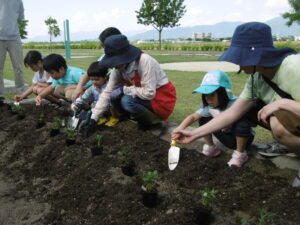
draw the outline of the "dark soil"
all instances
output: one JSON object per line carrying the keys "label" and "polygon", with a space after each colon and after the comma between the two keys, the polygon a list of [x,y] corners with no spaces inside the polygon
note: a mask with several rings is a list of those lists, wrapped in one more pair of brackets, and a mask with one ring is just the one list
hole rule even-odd
{"label": "dark soil", "polygon": [[[278,169],[269,160],[260,160],[253,158],[243,168],[229,168],[226,164],[230,157],[227,153],[217,158],[209,158],[202,155],[193,149],[182,149],[180,163],[174,171],[168,171],[167,158],[169,144],[148,132],[143,132],[138,129],[135,123],[128,121],[120,123],[114,128],[98,127],[95,133],[87,138],[77,137],[75,144],[67,146],[65,140],[67,135],[63,128],[58,136],[50,137],[51,121],[54,116],[67,119],[68,112],[47,105],[39,108],[35,106],[26,106],[27,111],[25,119],[19,121],[16,115],[12,115],[5,106],[0,106],[0,224],[18,225],[22,224],[31,225],[131,225],[184,225],[203,224],[236,225],[241,224],[241,218],[247,219],[251,225],[258,224],[259,210],[264,209],[275,214],[267,224],[286,225],[300,225],[300,189],[290,187],[291,176],[286,177],[291,172]],[[153,208],[143,206],[141,184],[138,174],[158,170],[158,205]],[[130,157],[136,165],[136,174],[132,177],[124,175],[121,170],[121,163],[118,159],[116,153],[124,149],[129,150]],[[199,192],[206,188],[218,190],[217,198],[207,207],[202,206]],[[96,133],[103,135],[103,154],[92,156],[90,148],[94,146]],[[46,116],[46,125],[36,130],[37,120],[42,109]],[[199,218],[199,207],[208,212]]]}

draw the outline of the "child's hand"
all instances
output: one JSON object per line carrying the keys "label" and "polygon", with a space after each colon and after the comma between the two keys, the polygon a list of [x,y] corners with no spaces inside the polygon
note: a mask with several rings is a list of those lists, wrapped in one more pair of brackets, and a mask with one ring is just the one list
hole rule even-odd
{"label": "child's hand", "polygon": [[38,104],[39,105],[42,101],[42,99],[39,95],[35,98],[36,104]]}
{"label": "child's hand", "polygon": [[14,101],[17,102],[19,102],[23,99],[21,95],[15,95],[14,97]]}

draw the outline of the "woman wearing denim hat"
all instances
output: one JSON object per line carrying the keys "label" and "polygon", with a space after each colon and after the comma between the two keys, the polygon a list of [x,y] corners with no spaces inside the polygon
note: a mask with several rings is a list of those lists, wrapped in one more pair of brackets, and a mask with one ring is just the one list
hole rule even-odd
{"label": "woman wearing denim hat", "polygon": [[[178,131],[181,135],[179,142],[184,143],[188,143],[193,141],[198,138],[221,129],[233,123],[246,114],[249,114],[255,105],[256,99],[265,104],[256,114],[252,114],[259,120],[256,123],[270,129],[275,139],[280,143],[285,145],[292,151],[300,156],[300,93],[299,89],[300,77],[300,56],[295,50],[288,48],[274,48],[271,32],[271,28],[267,24],[256,22],[250,22],[238,26],[235,31],[232,40],[231,46],[220,56],[219,61],[227,61],[239,65],[241,70],[251,75],[242,92],[238,100],[229,109],[225,111],[205,125],[193,131]],[[300,185],[300,180],[293,183],[294,186]]]}
{"label": "woman wearing denim hat", "polygon": [[103,113],[110,103],[123,115],[129,115],[145,128],[150,128],[155,125],[161,125],[163,120],[167,119],[173,111],[176,103],[176,92],[175,88],[166,75],[156,60],[147,54],[140,52],[142,51],[129,43],[126,36],[122,35],[112,35],[105,40],[104,45],[105,55],[100,62],[104,66],[111,68],[115,68],[110,76],[106,90],[104,91],[92,112],[92,120],[97,120]]}
{"label": "woman wearing denim hat", "polygon": [[[228,108],[234,103],[237,97],[232,94],[230,80],[228,76],[225,72],[218,70],[214,70],[207,73],[204,77],[200,86],[192,92],[195,93],[202,93],[202,101],[201,108],[194,113],[185,118],[179,126],[172,132],[172,140],[176,140],[180,138],[180,136],[177,132],[189,126],[196,121],[199,121],[199,125],[202,126]],[[232,125],[204,136],[205,145],[203,147],[202,153],[207,156],[215,157],[221,154],[222,152],[213,141],[212,134],[225,146],[232,149],[237,149],[233,152],[231,160],[228,163],[229,167],[234,166],[241,167],[248,159],[245,149],[251,144],[254,138],[254,132],[251,127],[249,122],[242,118],[232,124]]]}

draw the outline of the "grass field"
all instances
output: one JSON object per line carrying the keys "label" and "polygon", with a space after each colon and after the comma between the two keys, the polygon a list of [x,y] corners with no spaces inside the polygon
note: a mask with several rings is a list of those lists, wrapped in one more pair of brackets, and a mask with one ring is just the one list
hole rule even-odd
{"label": "grass field", "polygon": [[[177,101],[174,113],[173,113],[169,120],[178,123],[180,123],[185,117],[198,109],[202,97],[198,94],[192,94],[192,90],[199,86],[203,77],[206,72],[184,72],[180,71],[166,70],[167,75],[176,87],[177,93]],[[147,51],[147,53],[153,56],[159,63],[176,62],[216,61],[218,57],[214,53],[212,56],[188,55],[188,52],[182,52],[152,51]],[[81,68],[86,70],[91,62],[96,61],[103,52],[102,50],[90,50],[76,49],[72,51],[73,58],[67,61],[68,65]],[[237,75],[234,71],[234,73],[228,73],[231,79],[233,91],[236,95],[239,95],[248,77],[246,74],[241,74]],[[266,143],[273,140],[268,131],[257,127],[257,132],[256,141],[263,143]],[[14,80],[12,67],[8,54],[7,56],[4,69],[4,78],[7,79]],[[26,83],[30,85],[32,79],[33,73],[29,68],[24,68],[24,75]],[[50,53],[48,49],[39,50],[44,56]],[[54,53],[64,54],[63,50],[57,49]],[[12,99],[14,95],[6,95],[7,98]],[[24,56],[29,49],[24,50]],[[77,57],[83,57],[81,58],[75,58]],[[197,124],[193,125],[197,127]]]}

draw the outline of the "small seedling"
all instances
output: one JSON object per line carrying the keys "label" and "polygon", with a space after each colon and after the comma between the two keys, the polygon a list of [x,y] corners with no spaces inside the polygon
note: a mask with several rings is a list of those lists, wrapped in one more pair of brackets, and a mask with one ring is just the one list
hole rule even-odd
{"label": "small seedling", "polygon": [[75,140],[76,137],[78,133],[79,132],[71,127],[67,127],[66,130],[67,134],[67,138],[70,140]]}
{"label": "small seedling", "polygon": [[45,113],[43,112],[42,111],[39,115],[38,122],[42,123],[45,122]]}
{"label": "small seedling", "polygon": [[99,147],[99,149],[102,145],[102,138],[103,136],[98,134],[98,135],[95,136],[97,147]]}
{"label": "small seedling", "polygon": [[62,120],[57,117],[55,117],[53,118],[52,127],[51,125],[52,129],[57,130],[59,130],[61,128],[62,124]]}
{"label": "small seedling", "polygon": [[149,171],[149,172],[145,174],[141,174],[140,177],[142,179],[144,186],[145,187],[147,191],[153,191],[155,189],[156,183],[157,178],[158,180],[158,175],[157,170],[153,170],[155,171]]}
{"label": "small seedling", "polygon": [[18,105],[12,105],[12,111],[18,114],[19,115],[24,115],[25,114],[25,110],[22,106]]}
{"label": "small seedling", "polygon": [[[258,223],[255,225],[276,225],[273,223],[271,224],[271,220],[275,215],[275,213],[269,212],[265,209],[263,208],[264,209],[260,209],[259,214]],[[250,225],[250,223],[246,220],[248,219],[242,218],[241,223],[241,225]]]}
{"label": "small seedling", "polygon": [[119,158],[122,163],[122,164],[127,165],[129,164],[128,154],[128,150],[122,150],[117,152],[117,157]]}
{"label": "small seedling", "polygon": [[200,192],[202,197],[201,203],[205,206],[206,206],[210,205],[212,201],[216,199],[218,191],[213,189],[206,188]]}

